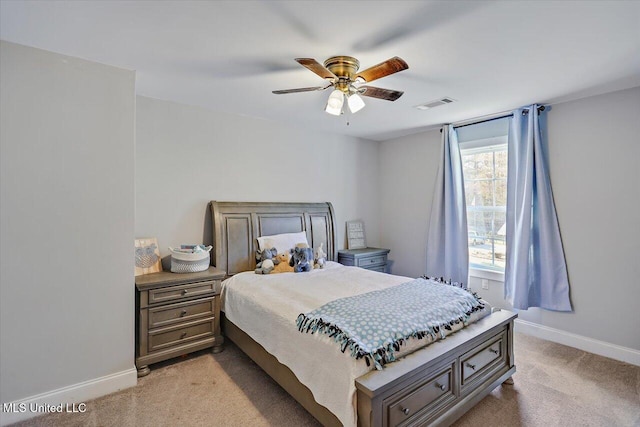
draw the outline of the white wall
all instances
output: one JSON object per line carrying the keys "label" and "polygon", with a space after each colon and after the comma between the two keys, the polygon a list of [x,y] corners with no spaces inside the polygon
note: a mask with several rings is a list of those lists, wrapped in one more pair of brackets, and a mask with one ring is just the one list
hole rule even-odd
{"label": "white wall", "polygon": [[[548,140],[551,178],[571,285],[571,298],[575,312],[562,313],[536,309],[519,312],[519,318],[535,324],[634,350],[640,350],[640,311],[637,306],[640,299],[640,225],[640,137],[640,87],[552,106],[548,114]],[[433,131],[381,143],[380,152],[381,195],[379,201],[381,208],[380,221],[384,230],[381,234],[381,245],[392,248],[393,274],[415,276],[424,273],[426,233],[440,146],[440,132]],[[495,306],[510,308],[503,298],[503,283],[491,281],[489,291],[480,289],[479,278],[469,282],[486,299]]]}
{"label": "white wall", "polygon": [[378,143],[344,136],[310,132],[304,129],[249,117],[228,114],[151,98],[137,97],[136,188],[136,223],[135,232],[137,237],[157,237],[163,257],[168,254],[167,247],[187,243],[207,243],[211,241],[211,228],[207,205],[210,200],[231,201],[253,201],[332,202],[335,211],[337,250],[345,246],[345,221],[359,218],[364,220],[369,243],[374,246],[379,241],[377,202]]}
{"label": "white wall", "polygon": [[415,277],[425,274],[426,252],[426,244],[431,206],[440,157],[441,133],[437,130],[411,135],[385,142],[380,144],[379,184],[380,188],[379,198],[381,231],[381,246],[392,250],[389,254],[390,272],[394,274]]}
{"label": "white wall", "polygon": [[[39,403],[61,403],[108,393],[136,382],[133,348],[134,334],[133,251],[134,225],[134,152],[135,74],[131,72],[2,41],[0,47],[0,185],[1,262],[0,275],[0,399],[3,403],[33,400]],[[0,422],[4,424],[28,415],[2,413]]]}

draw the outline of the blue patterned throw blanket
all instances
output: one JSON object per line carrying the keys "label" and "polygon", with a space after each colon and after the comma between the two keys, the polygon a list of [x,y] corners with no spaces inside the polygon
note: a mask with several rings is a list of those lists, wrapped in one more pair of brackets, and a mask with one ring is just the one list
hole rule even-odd
{"label": "blue patterned throw blanket", "polygon": [[339,344],[343,353],[348,349],[356,359],[365,358],[368,367],[372,362],[377,369],[382,369],[384,364],[395,360],[394,352],[409,338],[421,339],[429,335],[434,340],[446,337],[447,332],[452,330],[452,326],[461,322],[466,325],[472,313],[485,307],[476,295],[466,290],[441,280],[419,278],[406,283],[389,288],[332,301],[310,312],[300,314],[296,320],[300,332],[327,334]]}

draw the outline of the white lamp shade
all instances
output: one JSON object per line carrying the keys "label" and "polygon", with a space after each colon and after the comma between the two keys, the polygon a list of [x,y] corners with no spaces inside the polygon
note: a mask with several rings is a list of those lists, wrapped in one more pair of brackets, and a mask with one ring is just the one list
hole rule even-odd
{"label": "white lamp shade", "polygon": [[329,96],[325,110],[328,113],[337,116],[341,114],[342,108],[344,101],[344,95],[342,91],[336,89]]}
{"label": "white lamp shade", "polygon": [[365,107],[365,104],[363,100],[360,96],[360,95],[354,93],[348,97],[348,105],[351,112],[351,113],[355,113]]}

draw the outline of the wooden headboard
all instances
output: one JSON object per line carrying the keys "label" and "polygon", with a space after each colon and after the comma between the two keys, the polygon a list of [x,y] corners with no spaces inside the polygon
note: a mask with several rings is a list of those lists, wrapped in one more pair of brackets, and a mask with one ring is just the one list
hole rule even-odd
{"label": "wooden headboard", "polygon": [[226,271],[228,277],[240,272],[255,270],[255,255],[257,248],[257,236],[306,231],[308,244],[316,250],[322,242],[328,260],[335,260],[334,235],[334,215],[331,203],[243,202],[230,202],[210,201],[213,237],[213,265]]}

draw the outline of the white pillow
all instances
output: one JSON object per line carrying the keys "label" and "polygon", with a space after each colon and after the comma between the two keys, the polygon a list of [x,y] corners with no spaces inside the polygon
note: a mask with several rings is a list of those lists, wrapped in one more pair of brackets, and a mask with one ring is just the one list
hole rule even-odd
{"label": "white pillow", "polygon": [[297,244],[303,243],[308,246],[306,232],[302,231],[295,233],[286,233],[268,236],[262,236],[257,238],[259,249],[261,251],[267,248],[276,248],[279,254],[287,252],[291,249],[296,247]]}

